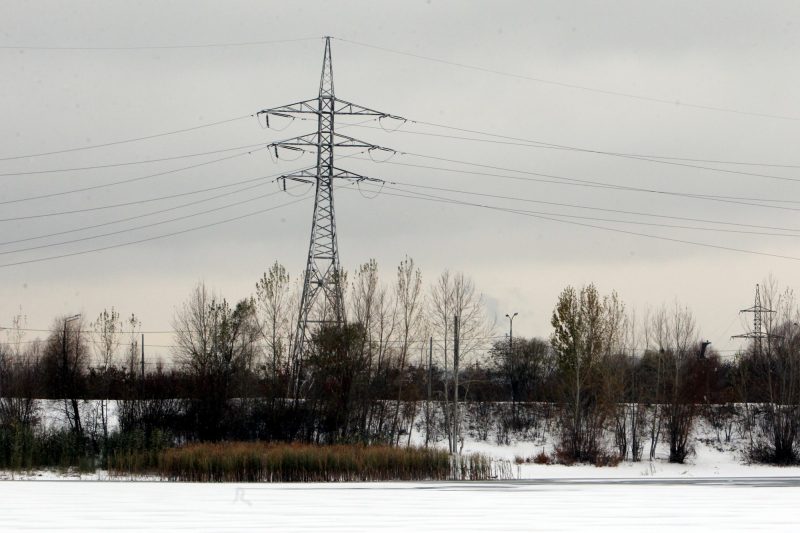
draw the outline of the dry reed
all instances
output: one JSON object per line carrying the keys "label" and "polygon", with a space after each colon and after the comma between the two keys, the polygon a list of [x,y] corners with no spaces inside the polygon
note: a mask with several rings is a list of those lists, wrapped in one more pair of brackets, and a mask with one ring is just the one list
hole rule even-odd
{"label": "dry reed", "polygon": [[224,442],[191,444],[161,451],[157,456],[139,457],[127,455],[111,459],[111,471],[116,474],[157,476],[163,480],[197,482],[321,482],[406,480],[489,479],[492,475],[491,461],[480,454],[462,455],[454,463],[446,451],[414,447],[402,448],[385,446],[339,445],[322,446],[294,443]]}

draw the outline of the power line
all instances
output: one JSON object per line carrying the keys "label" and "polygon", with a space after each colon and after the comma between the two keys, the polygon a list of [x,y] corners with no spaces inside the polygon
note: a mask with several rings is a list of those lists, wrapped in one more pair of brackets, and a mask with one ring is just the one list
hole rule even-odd
{"label": "power line", "polygon": [[[139,205],[208,192],[232,187],[238,185],[260,181],[276,176],[276,175],[256,177],[218,186],[144,199],[79,209],[43,213],[4,218],[0,219],[0,222],[34,219],[91,212],[135,205]],[[166,210],[176,209],[215,199],[260,186],[260,184],[254,186],[192,202],[171,207]],[[0,242],[1,245],[39,238],[42,237],[33,237],[17,240]],[[59,234],[93,228],[98,226],[87,226],[77,229],[56,233]],[[131,220],[131,218],[116,220],[114,223]],[[152,214],[163,212],[163,210],[150,213]],[[148,215],[138,215],[137,217],[150,216]]]}
{"label": "power line", "polygon": [[403,191],[409,194],[385,192],[381,194],[458,205],[475,207],[516,214],[559,223],[591,228],[671,242],[709,248],[784,259],[795,261],[800,261],[800,257],[782,255],[712,244],[643,233],[618,228],[614,228],[570,220],[565,220],[528,211],[484,204],[469,202],[443,197],[425,194],[421,195],[412,191]]}
{"label": "power line", "polygon": [[[273,192],[251,197],[240,201],[234,202],[221,206],[161,221],[101,234],[73,239],[55,243],[51,243],[12,250],[0,251],[0,255],[4,255],[40,249],[44,249],[79,242],[116,235],[187,219],[206,214],[237,206],[276,195],[283,191],[275,191]],[[255,188],[251,186],[242,190]]]}
{"label": "power line", "polygon": [[[637,225],[662,228],[681,229],[739,234],[800,238],[800,234],[794,234],[727,229],[659,223],[637,221],[584,216],[564,213],[558,213],[512,209],[512,211],[518,211],[531,214],[562,217],[566,218]],[[467,192],[468,191],[457,191],[451,189],[451,191],[463,194],[477,195],[484,197],[507,199],[514,200],[514,198],[488,194]],[[402,191],[404,190],[390,187],[386,187],[386,189]],[[594,209],[590,207],[584,207],[584,209]],[[526,201],[523,198],[518,201]],[[536,200],[530,200],[532,203]]]}
{"label": "power line", "polygon": [[[18,203],[42,199],[83,192],[125,184],[182,171],[251,154],[259,150],[267,149],[276,143],[260,143],[253,145],[255,149],[246,151],[221,158],[163,172],[121,180],[114,182],[53,193],[21,198],[10,200],[0,201],[0,205]],[[343,125],[340,129],[351,127],[366,123],[376,119],[375,118],[352,124]],[[352,155],[348,155],[337,159],[352,157]],[[365,152],[361,151],[354,156]]]}
{"label": "power line", "polygon": [[[273,183],[278,180],[270,178],[279,178],[283,174],[274,174],[243,180],[229,184],[192,191],[142,200],[75,210],[1,219],[0,222],[6,221],[27,219],[86,212],[116,207],[134,205],[217,190],[237,185],[270,179],[268,183],[260,183],[206,198],[136,215],[72,229],[29,237],[0,242],[0,246],[35,240],[118,224],[124,222],[140,219],[217,199],[260,187],[269,183]],[[336,158],[337,160],[352,157],[351,155]],[[298,172],[298,168],[289,172]]]}
{"label": "power line", "polygon": [[[441,128],[467,132],[509,140],[505,141],[416,131],[398,129],[391,131],[403,134],[435,137],[447,139],[460,140],[542,149],[549,149],[593,154],[665,164],[671,164],[671,160],[682,162],[696,162],[748,166],[758,166],[797,169],[800,165],[788,164],[762,163],[711,159],[689,158],[683,157],[616,152],[572,146],[497,134],[476,130],[461,128],[423,121],[410,120],[407,122],[433,126]],[[736,172],[745,175],[775,179],[798,180],[781,176]],[[723,169],[693,165],[684,165],[693,168],[722,172],[728,172],[727,168]],[[358,127],[370,129],[380,129],[387,131],[383,128],[374,126],[358,125]]]}
{"label": "power line", "polygon": [[[499,170],[527,175],[525,176],[511,176],[500,174],[470,171],[389,161],[381,162],[384,164],[404,166],[449,172],[487,176],[505,179],[594,188],[621,190],[643,193],[675,196],[732,204],[791,211],[800,211],[798,208],[770,205],[748,202],[749,198],[741,197],[677,192],[621,185],[595,180],[582,179],[543,173],[496,166],[409,152],[398,152],[402,155],[408,155],[422,158],[454,163],[494,170]],[[527,176],[538,176],[552,179],[535,179]],[[767,199],[753,199],[763,201],[772,201]],[[359,158],[366,161],[370,159]]]}
{"label": "power line", "polygon": [[[403,182],[392,179],[388,183],[444,192],[450,192],[499,199],[564,207],[640,216],[678,220],[763,229],[767,229],[788,232],[795,232],[794,234],[757,232],[695,227],[673,226],[663,226],[687,229],[693,229],[763,235],[794,237],[800,237],[800,229],[781,227],[757,225],[717,220],[665,215],[617,209],[611,209],[575,204],[538,200],[516,196],[508,196],[440,187],[421,185]],[[614,222],[633,223],[647,225],[651,224],[628,221],[622,221],[591,218],[595,220],[602,220]],[[573,215],[562,214],[558,216],[568,216],[573,217]]]}
{"label": "power line", "polygon": [[478,66],[415,54],[337,37],[337,40],[355,45],[433,62],[486,73],[560,87],[613,96],[670,105],[676,107],[683,107],[708,111],[728,113],[747,116],[794,121],[800,120],[798,117],[747,111],[730,108],[685,102],[678,100],[673,100],[604,89],[547,79],[501,71]]}
{"label": "power line", "polygon": [[182,230],[131,241],[86,250],[34,259],[9,263],[0,264],[0,268],[5,268],[9,267],[42,262],[92,253],[166,238],[224,224],[260,214],[298,203],[308,198],[306,197],[282,204],[273,207],[255,211],[227,219]]}
{"label": "power line", "polygon": [[248,118],[255,117],[254,113],[245,115],[191,127],[138,137],[86,146],[62,149],[52,151],[5,157],[0,158],[0,161],[5,161],[38,157],[67,153],[106,147],[152,139],[172,135],[184,133],[201,129],[220,125]]}
{"label": "power line", "polygon": [[168,45],[119,46],[39,46],[17,45],[0,45],[0,49],[17,50],[58,51],[129,51],[183,49],[244,47],[318,40],[321,37],[306,37],[289,39],[234,42],[209,43]]}
{"label": "power line", "polygon": [[[427,345],[429,338],[423,339],[411,339],[407,340],[399,339],[377,340],[371,341],[376,344],[404,344],[413,345],[420,344]],[[507,335],[493,335],[461,339],[465,341],[507,341]],[[622,351],[647,352],[658,352],[658,346],[629,346]],[[27,328],[6,328],[0,327],[0,332],[4,329],[20,331],[54,333],[60,333],[64,330],[35,329]],[[118,334],[137,334],[168,333],[172,334],[179,333],[199,333],[201,332],[178,331],[166,331],[158,332],[138,331],[134,332],[126,331],[117,331]],[[14,345],[31,344],[45,342],[40,339],[27,340],[0,342],[0,345]],[[156,344],[146,343],[147,348],[165,348],[174,349],[182,346],[174,344]],[[733,357],[722,353],[740,353],[742,349],[715,349],[714,351],[720,353],[721,357]],[[22,366],[27,365],[36,366],[37,361],[13,361],[7,361],[7,364]],[[127,341],[120,340],[117,348],[123,350],[128,347]],[[434,343],[440,344],[452,339],[433,338]],[[102,340],[84,339],[84,341],[96,344],[103,344]],[[78,333],[87,334],[96,334],[91,330],[79,330]],[[159,361],[146,361],[145,365],[158,365]],[[173,367],[181,365],[176,361],[171,361],[168,365]],[[280,335],[280,339],[288,339],[287,335]],[[126,354],[122,353],[117,358],[124,358]]]}
{"label": "power line", "polygon": [[9,200],[0,201],[0,205],[4,205],[31,201],[50,198],[116,186],[140,181],[152,178],[171,174],[220,162],[251,154],[265,148],[256,148],[258,149],[238,153],[215,159],[161,172],[120,180],[113,182],[84,187],[51,193],[37,195]]}
{"label": "power line", "polygon": [[101,164],[81,167],[62,168],[28,171],[24,171],[0,173],[0,177],[19,176],[56,173],[110,168],[162,162],[228,152],[239,150],[245,150],[258,147],[266,147],[267,143],[259,143],[203,152],[143,160]]}
{"label": "power line", "polygon": [[[800,168],[798,164],[785,164],[737,161],[727,160],[694,158],[648,154],[631,153],[600,150],[552,143],[544,141],[533,140],[459,127],[431,122],[415,120],[409,120],[408,122],[457,131],[472,133],[498,138],[535,144],[539,147],[593,153],[612,156],[646,158],[718,164],[783,168]],[[429,133],[415,132],[410,132],[403,130],[397,130],[403,133],[410,133],[460,139],[461,137],[447,136]],[[480,139],[464,138],[470,140],[482,140]]]}
{"label": "power line", "polygon": [[[77,232],[116,224],[129,221],[148,217],[154,215],[209,201],[255,188],[265,184],[259,182],[258,184],[222,194],[213,196],[200,200],[177,205],[172,207],[105,222],[52,233],[45,234],[0,242],[0,246],[35,240]],[[90,208],[74,211],[77,212],[84,212],[124,205],[131,205],[182,196],[186,196],[223,188],[227,188],[237,184],[253,182],[275,177],[271,175],[241,181],[236,183],[194,191],[145,200],[140,202],[130,202],[113,206],[104,206],[96,208]]]}
{"label": "power line", "polygon": [[[542,149],[554,149],[602,155],[621,158],[696,169],[701,170],[784,181],[800,182],[800,178],[795,178],[770,174],[732,170],[705,166],[687,162],[674,161],[661,159],[680,159],[678,158],[658,158],[651,156],[618,153],[560,145],[539,141],[519,139],[524,142],[501,141],[422,132],[414,132],[402,130],[396,132],[403,134],[429,136],[441,138],[479,142]],[[383,129],[378,127],[364,126],[357,126],[362,128],[377,129]],[[696,160],[684,159],[682,161],[708,161],[700,159]],[[789,168],[800,168],[800,166],[785,166]],[[421,124],[433,124],[431,123],[417,122]],[[729,163],[723,161],[719,163]]]}
{"label": "power line", "polygon": [[[157,331],[137,330],[119,330],[114,333],[122,335],[161,334],[169,334],[173,335],[178,333],[199,334],[207,333],[197,330],[161,330]],[[61,333],[64,329],[32,328],[21,328],[5,326],[0,326],[0,330],[45,333]],[[372,340],[376,344],[404,344],[429,343],[429,337],[422,339],[411,339],[407,340],[399,339],[392,339]],[[467,338],[461,340],[466,341],[504,339],[506,335],[490,335]],[[146,343],[146,346],[153,347],[176,348],[182,347],[179,345],[154,344]],[[31,343],[36,342],[36,340],[22,341],[0,342],[0,344],[8,344]],[[84,329],[83,330],[71,331],[84,334],[97,334],[96,330]],[[451,339],[434,338],[433,340],[438,343],[448,341]],[[290,336],[281,334],[276,337],[284,340],[289,339]],[[123,346],[127,344],[125,341],[119,340],[119,346]]]}

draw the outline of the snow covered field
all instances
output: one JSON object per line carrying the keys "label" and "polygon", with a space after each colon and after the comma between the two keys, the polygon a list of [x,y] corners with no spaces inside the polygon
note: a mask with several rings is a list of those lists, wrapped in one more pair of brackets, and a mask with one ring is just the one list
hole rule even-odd
{"label": "snow covered field", "polygon": [[[535,439],[514,438],[510,445],[499,445],[493,440],[466,439],[463,452],[481,452],[505,463],[514,479],[489,482],[345,483],[317,484],[194,484],[112,479],[104,472],[80,475],[54,471],[23,473],[0,472],[0,531],[105,531],[113,529],[160,531],[415,531],[660,531],[665,530],[800,531],[800,467],[779,467],[745,464],[743,451],[745,442],[742,436],[734,436],[729,443],[721,440],[703,419],[699,419],[691,440],[695,452],[684,465],[668,464],[666,442],[659,445],[656,461],[633,462],[623,462],[614,467],[515,464],[515,458],[531,458],[543,450],[551,455],[555,440],[545,432]],[[47,423],[59,424],[57,409],[50,405]]]}
{"label": "snow covered field", "polygon": [[607,481],[452,483],[296,484],[209,484],[41,481],[0,482],[0,531],[104,531],[119,529],[139,531],[429,531],[655,531],[680,529],[684,531],[797,531],[800,527],[800,515],[797,504],[800,493],[800,479],[787,480],[751,479],[729,484],[720,480],[637,480],[632,483]]}

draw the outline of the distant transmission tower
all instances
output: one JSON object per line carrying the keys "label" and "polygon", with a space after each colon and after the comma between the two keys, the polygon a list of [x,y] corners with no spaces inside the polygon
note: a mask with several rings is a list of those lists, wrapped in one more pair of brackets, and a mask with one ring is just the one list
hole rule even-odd
{"label": "distant transmission tower", "polygon": [[776,312],[761,305],[760,290],[758,283],[755,292],[754,305],[746,309],[740,310],[740,313],[753,313],[753,326],[752,331],[747,333],[733,336],[732,338],[744,338],[753,340],[754,353],[757,358],[763,354],[763,341],[775,336],[771,335],[763,330],[763,314]]}
{"label": "distant transmission tower", "polygon": [[304,277],[304,282],[293,351],[293,379],[291,385],[294,396],[299,393],[301,362],[306,348],[315,330],[322,326],[342,326],[346,320],[342,290],[334,206],[333,179],[346,179],[352,182],[371,181],[381,181],[334,167],[334,148],[358,148],[366,150],[391,150],[335,132],[335,117],[340,115],[365,116],[406,120],[400,117],[377,111],[339,99],[335,96],[330,41],[330,37],[325,37],[325,49],[318,96],[312,99],[260,111],[269,124],[269,116],[287,117],[296,114],[312,114],[317,116],[317,132],[270,144],[277,151],[280,147],[295,150],[314,149],[317,156],[317,162],[315,167],[282,176],[284,190],[287,179],[304,183],[315,183],[316,190],[308,255]]}

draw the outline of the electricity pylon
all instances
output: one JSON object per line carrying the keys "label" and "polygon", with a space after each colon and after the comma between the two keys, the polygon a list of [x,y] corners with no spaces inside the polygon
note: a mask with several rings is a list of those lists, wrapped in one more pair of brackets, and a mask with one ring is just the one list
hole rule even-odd
{"label": "electricity pylon", "polygon": [[752,307],[741,310],[740,313],[753,313],[753,330],[747,333],[733,336],[732,338],[745,338],[753,340],[754,355],[757,357],[761,356],[763,348],[762,341],[779,337],[763,331],[763,314],[775,313],[775,311],[765,307],[761,303],[759,286],[757,283],[755,293],[754,304]]}
{"label": "electricity pylon", "polygon": [[264,114],[268,125],[269,116],[290,117],[296,114],[308,114],[317,115],[317,132],[273,143],[267,147],[282,148],[298,150],[314,149],[318,160],[315,167],[281,176],[285,190],[287,180],[315,184],[315,197],[310,240],[300,307],[292,354],[293,370],[290,393],[297,397],[300,385],[301,361],[315,328],[323,326],[342,326],[346,320],[343,298],[334,206],[333,179],[345,179],[352,182],[381,181],[338,168],[334,164],[334,148],[362,149],[367,151],[388,149],[335,132],[336,115],[365,116],[406,120],[399,117],[371,109],[337,98],[334,92],[333,72],[330,43],[330,37],[325,37],[325,49],[318,97],[311,99],[260,111],[259,115]]}

